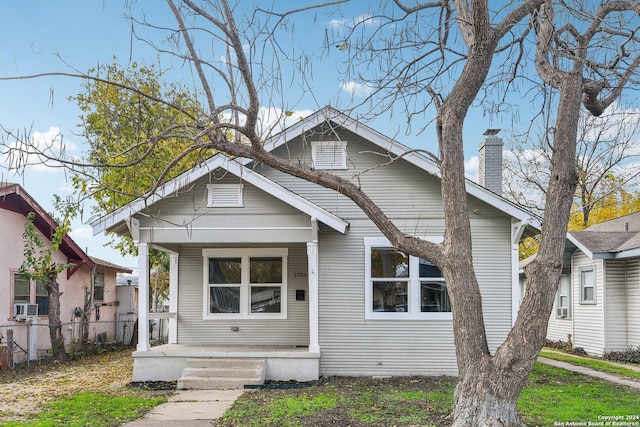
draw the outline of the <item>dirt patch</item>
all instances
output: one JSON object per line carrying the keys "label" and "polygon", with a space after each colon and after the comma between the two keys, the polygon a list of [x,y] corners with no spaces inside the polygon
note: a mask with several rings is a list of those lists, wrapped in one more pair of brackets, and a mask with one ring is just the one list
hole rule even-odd
{"label": "dirt patch", "polygon": [[320,427],[335,426],[367,427],[372,426],[447,426],[451,424],[452,395],[456,380],[450,377],[414,377],[375,378],[367,377],[333,377],[320,379],[317,384],[306,388],[281,390],[273,389],[259,389],[242,395],[222,419],[217,421],[217,426],[242,426],[251,425],[272,426],[281,425],[283,419],[287,420],[287,425]]}
{"label": "dirt patch", "polygon": [[[0,377],[0,423],[12,420],[26,420],[28,416],[41,411],[44,404],[60,397],[84,391],[106,391],[124,389],[132,379],[133,361],[130,348],[106,351],[105,353],[85,357],[75,360],[58,363],[44,362],[2,373]],[[159,386],[155,388],[150,386],[146,389],[153,393]],[[162,389],[166,390],[166,383]]]}

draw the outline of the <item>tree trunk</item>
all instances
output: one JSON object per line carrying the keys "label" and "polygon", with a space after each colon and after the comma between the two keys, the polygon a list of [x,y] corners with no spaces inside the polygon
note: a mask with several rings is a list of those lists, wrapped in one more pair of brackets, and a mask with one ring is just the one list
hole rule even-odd
{"label": "tree trunk", "polygon": [[49,331],[51,343],[52,355],[53,359],[60,361],[65,360],[67,356],[64,344],[64,337],[62,333],[60,301],[61,294],[57,280],[57,274],[54,273],[49,275],[49,282],[47,286],[49,306]]}
{"label": "tree trunk", "polygon": [[469,368],[468,374],[460,380],[456,388],[454,399],[456,409],[452,426],[524,426],[519,417],[516,408],[518,397],[522,388],[522,378],[507,374],[496,368],[489,357],[481,363]]}
{"label": "tree trunk", "polygon": [[[566,228],[577,181],[575,165],[575,146],[577,125],[582,89],[581,74],[569,74],[562,82],[553,149],[554,153],[551,172],[552,179],[547,193],[539,253],[535,260],[527,267],[528,289],[523,299],[516,321],[507,338],[492,356],[481,347],[482,339],[486,343],[479,302],[474,295],[477,288],[472,267],[460,264],[461,260],[448,261],[445,273],[452,277],[451,290],[457,358],[460,375],[455,394],[453,426],[522,426],[516,408],[518,398],[545,342],[547,327],[562,269],[562,258],[566,237]],[[452,235],[452,247],[459,245],[466,247],[465,238]]]}
{"label": "tree trunk", "polygon": [[91,306],[93,290],[93,285],[91,289],[87,287],[84,288],[84,297],[83,310],[81,318],[82,331],[81,332],[81,343],[83,352],[87,352],[88,339],[89,333],[89,326],[91,311]]}

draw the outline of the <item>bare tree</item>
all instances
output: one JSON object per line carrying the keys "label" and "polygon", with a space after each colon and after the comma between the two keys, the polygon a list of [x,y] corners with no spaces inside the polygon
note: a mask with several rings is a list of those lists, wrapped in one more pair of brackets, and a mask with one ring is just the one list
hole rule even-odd
{"label": "bare tree", "polygon": [[[598,118],[583,110],[581,110],[578,127],[576,165],[578,173],[578,183],[574,200],[581,218],[582,228],[589,226],[590,214],[594,209],[617,199],[618,194],[631,191],[637,184],[637,178],[640,173],[636,166],[640,156],[637,145],[640,140],[640,115],[636,110],[626,109],[616,104]],[[540,214],[544,209],[543,202],[550,179],[550,168],[552,157],[553,134],[543,130],[532,134],[514,135],[510,141],[509,152],[505,159],[506,177],[506,197]],[[549,124],[547,129],[554,129],[554,124]]]}
{"label": "bare tree", "polygon": [[[594,115],[600,115],[620,94],[624,87],[636,82],[639,57],[638,20],[640,5],[637,1],[617,0],[594,4],[577,3],[574,9],[566,2],[555,3],[550,0],[526,0],[506,5],[498,11],[491,11],[487,0],[456,0],[418,4],[410,7],[397,0],[385,6],[386,16],[372,16],[363,20],[385,19],[389,30],[404,22],[403,30],[383,32],[382,28],[364,36],[370,41],[388,37],[386,46],[367,52],[373,60],[388,58],[380,76],[371,80],[382,97],[369,99],[376,112],[400,103],[409,117],[435,109],[435,123],[440,152],[435,156],[440,166],[445,220],[444,242],[438,245],[404,233],[361,189],[357,182],[274,155],[263,147],[263,134],[258,130],[263,103],[285,98],[278,61],[294,61],[305,58],[288,56],[274,31],[292,12],[262,11],[243,15],[226,0],[167,2],[177,22],[177,29],[166,29],[173,47],[163,51],[191,64],[199,82],[207,114],[196,115],[169,100],[153,99],[180,111],[186,119],[154,133],[146,142],[153,143],[165,138],[190,139],[194,144],[167,165],[158,178],[157,186],[178,162],[192,152],[214,149],[232,156],[249,158],[275,169],[337,191],[353,200],[399,251],[433,261],[443,272],[451,300],[459,379],[455,394],[453,425],[520,425],[515,403],[545,341],[546,329],[560,273],[566,228],[577,179],[575,163],[578,120],[581,103]],[[491,355],[485,331],[480,290],[473,267],[471,231],[465,183],[462,130],[467,113],[483,89],[490,88],[494,57],[503,61],[501,83],[514,81],[526,65],[535,68],[544,82],[559,93],[553,137],[551,167],[539,256],[527,267],[528,290],[515,323],[505,342]],[[347,35],[337,47],[358,59],[351,44],[356,32]],[[204,55],[196,44],[196,40],[214,50]],[[308,84],[305,73],[300,73],[300,85]],[[408,49],[413,57],[397,55]],[[534,46],[535,59],[526,47]],[[283,101],[283,114],[291,110]],[[311,6],[293,12],[310,12]],[[139,88],[125,87],[143,94]],[[154,155],[151,148],[143,156]]]}

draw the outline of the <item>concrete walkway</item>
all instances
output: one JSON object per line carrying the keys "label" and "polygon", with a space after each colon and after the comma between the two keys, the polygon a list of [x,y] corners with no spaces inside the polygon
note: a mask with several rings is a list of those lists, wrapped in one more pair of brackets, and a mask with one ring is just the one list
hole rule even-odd
{"label": "concrete walkway", "polygon": [[166,402],[154,408],[141,419],[125,424],[126,427],[163,427],[167,426],[178,427],[202,427],[215,425],[215,420],[221,417],[224,413],[239,396],[247,390],[241,389],[232,389],[230,390],[189,390],[179,391]]}
{"label": "concrete walkway", "polygon": [[[631,387],[640,390],[640,380],[625,378],[612,374],[595,370],[590,368],[572,364],[571,363],[559,361],[542,357],[538,357],[538,361],[545,364],[556,367],[586,375],[588,376],[600,378],[614,383]],[[630,369],[635,369],[635,367],[631,367]]]}

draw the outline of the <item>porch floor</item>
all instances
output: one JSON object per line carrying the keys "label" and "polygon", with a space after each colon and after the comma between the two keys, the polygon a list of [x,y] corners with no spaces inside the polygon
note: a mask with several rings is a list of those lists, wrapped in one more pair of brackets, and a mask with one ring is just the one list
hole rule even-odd
{"label": "porch floor", "polygon": [[317,358],[318,354],[309,353],[308,346],[275,346],[267,345],[227,346],[205,345],[165,344],[162,345],[150,347],[149,351],[145,352],[134,351],[134,357],[156,357],[158,352],[170,357],[189,357],[193,358],[204,357],[228,357],[232,358],[237,357],[259,358],[272,357],[304,357],[304,354],[309,354],[311,358]]}

